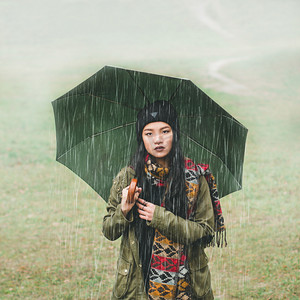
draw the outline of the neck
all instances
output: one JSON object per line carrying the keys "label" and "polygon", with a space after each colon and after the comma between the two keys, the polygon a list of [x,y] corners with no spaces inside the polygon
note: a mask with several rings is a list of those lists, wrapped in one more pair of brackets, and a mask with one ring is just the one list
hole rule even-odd
{"label": "neck", "polygon": [[168,168],[169,166],[169,158],[155,158],[155,160],[160,166],[164,168]]}

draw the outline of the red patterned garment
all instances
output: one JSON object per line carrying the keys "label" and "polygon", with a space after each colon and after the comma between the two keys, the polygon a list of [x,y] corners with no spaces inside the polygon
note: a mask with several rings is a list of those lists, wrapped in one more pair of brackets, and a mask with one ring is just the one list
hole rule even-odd
{"label": "red patterned garment", "polygon": [[[155,230],[152,252],[148,294],[150,300],[163,299],[191,299],[191,291],[185,246],[174,242],[163,235],[157,230]],[[199,190],[199,176],[204,175],[209,185],[215,214],[218,221],[223,220],[222,227],[224,231],[225,229],[220,203],[214,178],[210,172],[207,165],[196,165],[191,159],[185,159],[186,192],[188,201],[188,219],[193,217],[194,209]],[[148,178],[153,185],[162,186],[166,185],[166,179],[169,172],[168,168],[163,168],[152,162],[149,154],[146,158],[145,170]]]}
{"label": "red patterned garment", "polygon": [[[174,242],[163,235],[157,230],[155,230],[152,252],[148,294],[150,300],[167,299],[191,299],[191,291],[185,246]],[[200,175],[205,176],[209,186],[215,217],[215,227],[218,247],[220,244],[220,237],[222,232],[225,232],[225,226],[215,180],[209,169],[209,165],[201,164],[196,165],[192,160],[185,158],[185,165],[186,189],[188,203],[188,214],[187,219],[193,217],[194,209],[199,190],[199,184],[198,180]],[[147,177],[153,185],[160,186],[164,186],[169,172],[168,168],[163,168],[152,162],[148,154],[145,161],[145,170]],[[215,242],[211,242],[209,245],[213,246]],[[226,245],[226,234],[225,236],[225,247]],[[222,242],[221,246],[223,246],[223,235]]]}
{"label": "red patterned garment", "polygon": [[185,252],[185,248],[183,245],[173,242],[163,235],[157,230],[155,230],[153,248],[149,281],[149,288],[148,293],[149,299],[190,299],[191,292],[186,259]]}
{"label": "red patterned garment", "polygon": [[205,164],[198,164],[197,167],[201,175],[205,176],[207,182],[209,186],[212,203],[214,211],[215,225],[215,233],[216,231],[215,237],[210,244],[210,246],[214,246],[215,242],[217,245],[219,247],[227,246],[226,233],[226,229],[222,211],[219,197],[216,183],[215,179],[213,175],[210,171],[209,169],[209,165]]}

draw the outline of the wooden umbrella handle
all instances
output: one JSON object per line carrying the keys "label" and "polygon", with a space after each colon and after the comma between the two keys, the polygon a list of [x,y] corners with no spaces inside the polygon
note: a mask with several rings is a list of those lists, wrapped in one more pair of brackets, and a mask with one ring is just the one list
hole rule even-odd
{"label": "wooden umbrella handle", "polygon": [[131,181],[130,185],[129,186],[128,192],[127,199],[130,203],[134,202],[134,196],[137,184],[137,179],[135,178],[134,177]]}

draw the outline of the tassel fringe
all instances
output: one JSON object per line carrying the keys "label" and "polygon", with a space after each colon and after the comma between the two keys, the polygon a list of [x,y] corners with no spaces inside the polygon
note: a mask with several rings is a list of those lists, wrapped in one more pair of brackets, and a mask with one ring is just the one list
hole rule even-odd
{"label": "tassel fringe", "polygon": [[213,236],[211,240],[207,245],[207,247],[214,247],[216,246],[220,248],[227,247],[228,243],[227,242],[226,233],[226,229],[222,230],[224,231],[216,231],[214,236]]}

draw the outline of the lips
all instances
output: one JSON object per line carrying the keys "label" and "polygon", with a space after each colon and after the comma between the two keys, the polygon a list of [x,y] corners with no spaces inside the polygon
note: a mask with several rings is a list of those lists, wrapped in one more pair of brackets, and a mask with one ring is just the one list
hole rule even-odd
{"label": "lips", "polygon": [[154,150],[159,152],[164,150],[166,148],[162,146],[157,146],[159,147],[154,148]]}

